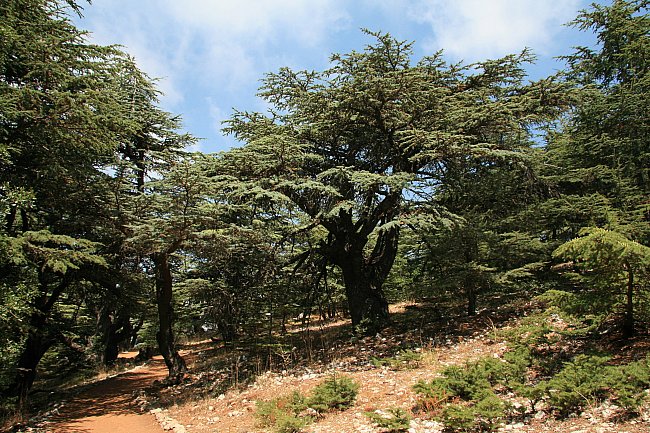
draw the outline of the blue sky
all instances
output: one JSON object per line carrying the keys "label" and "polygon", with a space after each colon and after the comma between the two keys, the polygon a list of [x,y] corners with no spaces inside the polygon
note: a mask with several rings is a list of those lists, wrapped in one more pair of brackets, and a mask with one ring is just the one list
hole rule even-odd
{"label": "blue sky", "polygon": [[448,60],[469,62],[500,57],[530,47],[538,57],[538,63],[528,69],[531,79],[547,76],[564,66],[553,58],[571,52],[571,46],[593,44],[593,35],[563,26],[592,2],[583,0],[181,0],[95,0],[85,7],[83,19],[75,20],[78,27],[91,32],[90,41],[101,44],[121,44],[128,53],[135,57],[141,69],[153,77],[159,78],[159,88],[164,94],[160,103],[165,110],[182,116],[185,130],[202,139],[195,150],[214,153],[238,145],[234,140],[221,134],[221,122],[229,117],[233,109],[264,112],[265,106],[256,96],[260,78],[285,66],[297,69],[322,70],[328,66],[330,54],[362,49],[373,40],[361,32],[361,28],[388,32],[402,40],[415,41],[414,51],[416,59],[443,49]]}

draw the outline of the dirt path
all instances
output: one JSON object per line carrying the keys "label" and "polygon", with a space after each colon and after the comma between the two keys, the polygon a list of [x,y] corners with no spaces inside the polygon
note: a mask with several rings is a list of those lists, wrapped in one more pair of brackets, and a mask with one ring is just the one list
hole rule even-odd
{"label": "dirt path", "polygon": [[147,412],[141,413],[138,407],[133,403],[133,393],[151,386],[154,380],[164,378],[167,372],[166,368],[161,358],[157,357],[149,364],[105,380],[84,391],[59,409],[59,414],[53,418],[47,429],[47,433],[118,433],[122,432],[137,433],[164,433],[153,415]]}

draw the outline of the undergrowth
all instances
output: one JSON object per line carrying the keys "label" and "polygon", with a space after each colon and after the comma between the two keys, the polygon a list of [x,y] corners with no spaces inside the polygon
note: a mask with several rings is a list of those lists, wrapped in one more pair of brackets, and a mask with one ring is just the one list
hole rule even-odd
{"label": "undergrowth", "polygon": [[[549,308],[543,312],[524,318],[517,327],[497,332],[494,338],[506,340],[509,350],[501,357],[487,357],[459,366],[451,366],[442,371],[441,376],[430,381],[420,381],[413,387],[418,396],[418,409],[440,422],[451,432],[492,432],[506,422],[542,411],[558,418],[564,418],[608,401],[618,409],[618,415],[633,417],[647,400],[650,386],[650,357],[624,365],[616,365],[609,356],[598,351],[590,344],[596,328],[591,317],[577,318],[570,313],[583,311],[581,305],[569,305],[581,302],[556,291],[543,297]],[[565,309],[557,307],[564,302]]]}
{"label": "undergrowth", "polygon": [[277,433],[298,433],[317,418],[334,411],[342,411],[352,406],[356,400],[359,385],[347,376],[334,376],[328,378],[314,388],[308,397],[296,391],[290,395],[267,401],[258,401],[255,414],[261,426],[270,427]]}
{"label": "undergrowth", "polygon": [[401,408],[390,408],[385,411],[366,412],[366,416],[375,424],[382,429],[383,433],[403,433],[409,431],[411,418],[410,414]]}

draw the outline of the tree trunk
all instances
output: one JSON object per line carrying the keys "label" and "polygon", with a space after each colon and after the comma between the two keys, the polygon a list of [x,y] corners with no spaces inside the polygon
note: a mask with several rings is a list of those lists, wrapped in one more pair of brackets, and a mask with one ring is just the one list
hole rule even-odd
{"label": "tree trunk", "polygon": [[152,257],[155,267],[155,273],[156,293],[159,323],[159,329],[156,335],[159,348],[169,372],[168,377],[171,382],[179,382],[183,377],[186,371],[186,364],[176,349],[173,330],[173,326],[174,314],[172,300],[172,277],[168,261],[168,254],[164,252],[155,254]]}
{"label": "tree trunk", "polygon": [[358,333],[373,334],[388,325],[389,321],[388,302],[383,291],[383,285],[393,265],[397,250],[399,230],[396,228],[379,233],[374,249],[367,258],[364,254],[364,248],[367,242],[365,238],[347,237],[347,241],[338,250],[333,260],[342,270],[347,299],[353,325]]}
{"label": "tree trunk", "polygon": [[52,291],[48,297],[49,285],[45,275],[39,274],[39,286],[41,294],[35,301],[35,308],[31,315],[28,335],[16,366],[16,372],[12,383],[2,394],[8,397],[18,397],[20,411],[24,406],[28,393],[32,386],[36,376],[37,367],[43,356],[56,340],[48,329],[47,321],[49,314],[58,298],[70,282],[64,278]]}
{"label": "tree trunk", "polygon": [[106,307],[100,314],[100,328],[102,345],[101,362],[105,365],[110,365],[114,364],[118,357],[119,353],[120,345],[125,342],[129,345],[133,330],[129,316],[124,314],[116,313],[114,317]]}
{"label": "tree trunk", "polygon": [[477,297],[476,290],[472,281],[468,283],[465,288],[467,296],[467,310],[468,316],[475,316],[477,308]]}
{"label": "tree trunk", "polygon": [[389,322],[388,303],[382,289],[383,281],[376,276],[373,278],[372,273],[362,265],[351,263],[350,265],[342,266],[346,295],[352,322],[355,331],[364,334],[373,334],[385,327]]}
{"label": "tree trunk", "polygon": [[234,324],[229,322],[225,320],[218,320],[217,323],[217,327],[220,334],[224,342],[228,342],[229,343],[235,341],[237,338],[237,328]]}
{"label": "tree trunk", "polygon": [[233,304],[233,300],[229,297],[224,297],[224,305],[218,309],[216,322],[218,330],[224,342],[232,342],[236,340],[238,336],[237,333],[237,313]]}
{"label": "tree trunk", "polygon": [[633,304],[634,279],[634,275],[633,271],[629,265],[625,266],[628,274],[628,278],[626,290],[626,309],[624,318],[623,329],[623,335],[626,339],[632,337],[635,333],[634,307]]}
{"label": "tree trunk", "polygon": [[28,393],[32,386],[36,376],[37,367],[43,356],[52,345],[55,340],[46,336],[42,329],[32,329],[29,334],[18,361],[13,382],[5,392],[6,395],[12,397],[18,397],[18,407],[21,412],[26,402]]}

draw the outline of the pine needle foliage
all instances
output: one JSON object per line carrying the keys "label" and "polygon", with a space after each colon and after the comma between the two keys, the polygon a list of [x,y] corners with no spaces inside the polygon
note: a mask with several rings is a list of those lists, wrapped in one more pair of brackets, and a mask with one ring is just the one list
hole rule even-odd
{"label": "pine needle foliage", "polygon": [[524,65],[534,59],[529,51],[471,65],[449,64],[440,52],[413,62],[413,43],[396,40],[387,33],[365,31],[375,41],[364,50],[332,55],[332,67],[323,71],[295,71],[285,68],[265,76],[259,95],[271,106],[270,114],[235,112],[224,130],[245,144],[226,155],[235,177],[242,180],[259,200],[280,203],[302,213],[306,226],[324,232],[308,251],[341,269],[353,325],[369,334],[387,324],[388,312],[383,286],[395,260],[401,229],[413,222],[422,222],[427,213],[436,224],[446,219],[444,210],[425,198],[437,193],[456,165],[469,160],[477,166],[504,161],[520,161],[528,145],[529,127],[553,118],[565,108],[565,87],[550,80],[525,84]]}

